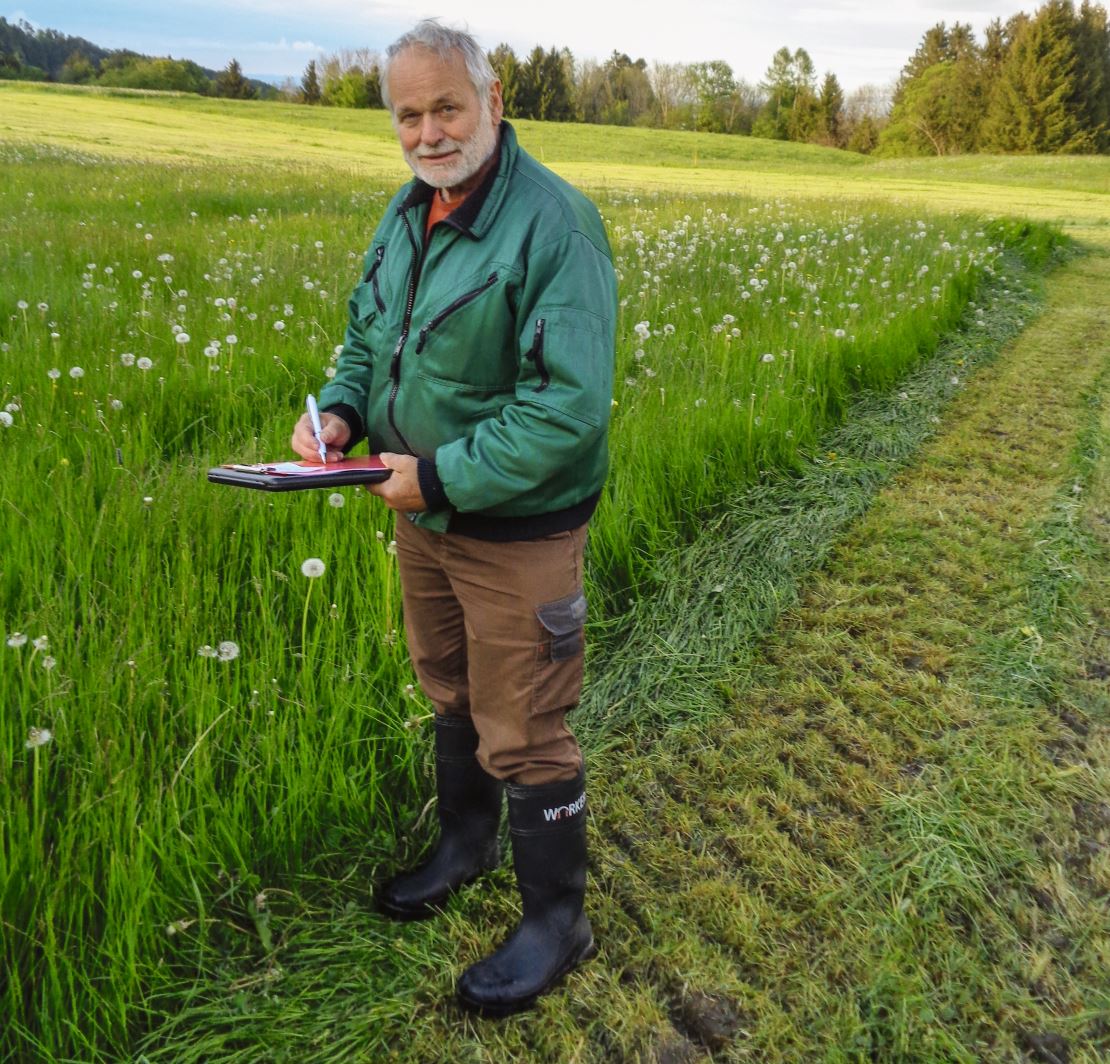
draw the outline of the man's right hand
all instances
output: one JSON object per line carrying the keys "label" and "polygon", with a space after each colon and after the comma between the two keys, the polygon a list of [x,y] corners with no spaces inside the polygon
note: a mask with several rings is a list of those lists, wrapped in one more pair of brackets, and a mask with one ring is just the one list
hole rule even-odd
{"label": "man's right hand", "polygon": [[[344,456],[343,449],[351,438],[351,427],[338,415],[324,412],[320,416],[322,428],[320,439],[327,448],[327,462],[334,462],[342,460]],[[296,423],[291,440],[291,448],[305,460],[319,462],[320,457],[318,445],[312,429],[311,421],[306,412]]]}

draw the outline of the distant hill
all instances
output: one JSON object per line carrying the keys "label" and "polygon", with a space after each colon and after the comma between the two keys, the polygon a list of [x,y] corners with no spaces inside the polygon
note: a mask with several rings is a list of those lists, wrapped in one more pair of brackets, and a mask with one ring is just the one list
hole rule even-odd
{"label": "distant hill", "polygon": [[[35,27],[23,20],[13,23],[0,16],[0,78],[16,78],[62,82],[96,82],[100,72],[110,70],[118,71],[129,65],[174,62],[195,70],[198,85],[200,77],[213,83],[222,73],[185,60],[170,60],[165,57],[154,57],[124,49],[105,49],[81,37],[68,35],[54,29]],[[277,95],[274,86],[265,80],[246,78],[245,82],[259,98],[269,98]],[[167,88],[193,88],[189,85],[166,85]]]}

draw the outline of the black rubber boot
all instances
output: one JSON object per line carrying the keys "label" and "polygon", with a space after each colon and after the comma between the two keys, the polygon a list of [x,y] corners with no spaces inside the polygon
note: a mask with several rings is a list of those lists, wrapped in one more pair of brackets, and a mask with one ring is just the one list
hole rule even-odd
{"label": "black rubber boot", "polygon": [[504,784],[486,773],[475,757],[479,736],[468,718],[437,715],[435,721],[436,775],[440,837],[430,859],[416,870],[400,874],[382,886],[377,893],[377,907],[386,915],[403,920],[421,919],[434,915],[454,891],[497,866],[500,858],[498,835]]}
{"label": "black rubber boot", "polygon": [[586,804],[583,773],[573,780],[540,786],[507,785],[510,831],[515,869],[524,913],[516,930],[496,952],[464,971],[456,991],[461,1005],[489,1016],[504,1016],[528,1008],[567,973],[596,953],[591,927],[583,911],[586,874]]}

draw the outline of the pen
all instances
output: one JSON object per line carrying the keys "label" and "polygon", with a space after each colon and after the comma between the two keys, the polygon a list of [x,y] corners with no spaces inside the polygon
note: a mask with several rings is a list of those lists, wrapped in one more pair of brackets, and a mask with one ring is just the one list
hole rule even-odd
{"label": "pen", "polygon": [[315,397],[311,394],[307,394],[306,405],[312,426],[314,435],[318,444],[321,461],[326,464],[327,458],[327,452],[325,444],[320,439],[322,428],[319,412]]}

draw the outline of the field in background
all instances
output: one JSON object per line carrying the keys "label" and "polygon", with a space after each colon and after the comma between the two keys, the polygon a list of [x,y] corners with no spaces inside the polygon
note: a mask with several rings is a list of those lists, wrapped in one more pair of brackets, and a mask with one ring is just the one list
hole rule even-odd
{"label": "field in background", "polygon": [[[279,948],[268,914],[288,886],[338,878],[385,860],[418,794],[425,714],[396,635],[399,620],[388,516],[362,492],[273,500],[208,487],[202,471],[231,452],[250,459],[282,449],[303,396],[330,367],[364,246],[400,168],[383,114],[0,86],[0,279],[0,404],[11,425],[0,429],[2,661],[0,696],[13,708],[0,725],[4,866],[0,879],[6,970],[20,974],[2,987],[11,1032],[43,1053],[89,1059],[160,1019],[156,1005],[249,939],[272,957]],[[569,176],[595,175],[622,279],[613,481],[594,529],[591,570],[602,633],[618,623],[628,597],[649,609],[668,565],[728,497],[765,471],[840,459],[812,448],[859,390],[889,388],[960,319],[986,337],[992,306],[976,292],[983,278],[1019,297],[1028,279],[998,256],[1008,242],[1042,263],[1054,241],[1042,232],[878,204],[892,192],[929,198],[939,190],[999,213],[1036,200],[1042,213],[1083,226],[1105,226],[1105,160],[1012,160],[877,173],[875,163],[814,149],[703,137],[521,123],[524,144]],[[326,575],[312,582],[298,568],[310,555],[326,559]],[[26,747],[31,728],[49,728],[51,741]],[[785,201],[784,193],[805,188],[825,200]],[[850,188],[876,203],[828,199]],[[640,173],[652,175],[638,193],[623,190]],[[757,197],[722,195],[757,185]]]}
{"label": "field in background", "polygon": [[[574,183],[636,190],[661,189],[714,193],[881,199],[940,209],[1018,215],[1077,227],[1110,224],[1110,167],[1106,158],[1085,156],[1015,157],[976,156],[935,159],[876,160],[835,149],[722,135],[523,121],[516,123],[523,144],[537,157]],[[295,161],[311,166],[341,167],[394,181],[408,175],[397,153],[386,113],[246,101],[212,100],[191,96],[0,82],[0,142],[45,144],[117,157],[267,164]]]}

